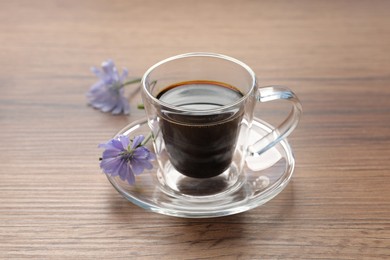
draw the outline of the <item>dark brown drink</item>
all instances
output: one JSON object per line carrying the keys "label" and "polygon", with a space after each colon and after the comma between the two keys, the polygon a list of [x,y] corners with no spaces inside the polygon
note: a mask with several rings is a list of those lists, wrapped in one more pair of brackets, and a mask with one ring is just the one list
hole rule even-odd
{"label": "dark brown drink", "polygon": [[228,111],[220,111],[210,114],[202,113],[202,111],[220,108],[234,103],[244,96],[234,87],[224,83],[209,81],[199,81],[182,82],[169,86],[156,97],[161,101],[186,110],[197,111],[197,116],[190,112],[178,114],[167,109],[162,109],[160,116],[160,126],[171,163],[178,171],[187,176],[197,178],[208,178],[216,176],[228,169],[231,164],[240,128],[243,112],[237,108],[233,108]]}

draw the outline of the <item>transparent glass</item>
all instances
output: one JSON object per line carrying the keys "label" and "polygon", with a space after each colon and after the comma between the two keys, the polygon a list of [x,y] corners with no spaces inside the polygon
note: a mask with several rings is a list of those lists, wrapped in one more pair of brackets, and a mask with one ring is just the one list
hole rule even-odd
{"label": "transparent glass", "polygon": [[[114,176],[107,175],[108,179],[121,195],[132,203],[149,211],[172,216],[190,218],[204,218],[225,216],[240,213],[262,205],[273,198],[286,188],[293,174],[295,163],[291,148],[286,139],[283,139],[274,146],[260,155],[248,156],[241,175],[246,176],[235,189],[226,190],[224,192],[220,189],[215,195],[210,195],[210,188],[215,182],[204,179],[195,179],[194,186],[198,187],[197,192],[204,195],[200,196],[192,196],[177,193],[173,195],[166,191],[159,178],[162,174],[157,161],[152,161],[153,168],[137,176],[135,185],[130,185],[125,181],[121,180],[119,176]],[[128,125],[117,133],[116,137],[119,135],[125,135],[131,138],[137,135],[147,135],[151,132],[146,119],[142,119]],[[267,123],[257,118],[254,118],[249,137],[249,143],[254,142],[272,131],[273,127]],[[147,145],[150,150],[154,150],[152,144],[148,143]],[[214,184],[214,188],[221,187]],[[247,138],[245,135],[239,138]]]}
{"label": "transparent glass", "polygon": [[[219,197],[227,197],[241,189],[248,179],[247,173],[244,169],[248,161],[261,155],[273,147],[290,134],[297,126],[302,110],[300,102],[296,96],[290,89],[280,86],[270,86],[262,88],[258,88],[255,74],[247,65],[231,57],[212,53],[190,53],[173,57],[162,61],[151,67],[145,74],[142,81],[142,96],[146,111],[148,124],[154,136],[153,143],[159,169],[156,174],[156,183],[162,192],[172,197],[201,202],[206,202]],[[285,120],[278,126],[255,140],[249,138],[254,118],[254,109],[257,104],[275,100],[285,100],[291,102],[292,110]]]}

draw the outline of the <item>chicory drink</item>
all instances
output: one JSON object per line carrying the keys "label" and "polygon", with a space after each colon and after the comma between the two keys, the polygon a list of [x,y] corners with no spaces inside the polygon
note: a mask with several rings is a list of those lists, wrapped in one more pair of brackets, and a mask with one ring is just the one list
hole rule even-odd
{"label": "chicory drink", "polygon": [[[244,111],[239,110],[238,108],[228,110],[225,106],[233,104],[244,96],[238,89],[225,83],[212,81],[197,80],[177,83],[166,87],[163,91],[158,94],[157,98],[168,105],[166,109],[160,111],[160,126],[169,158],[172,164],[178,171],[187,176],[195,178],[207,178],[216,176],[222,173],[228,169],[231,163],[239,133],[240,126]],[[168,106],[174,106],[182,111],[180,114],[170,111]],[[193,112],[196,111],[196,116]]]}

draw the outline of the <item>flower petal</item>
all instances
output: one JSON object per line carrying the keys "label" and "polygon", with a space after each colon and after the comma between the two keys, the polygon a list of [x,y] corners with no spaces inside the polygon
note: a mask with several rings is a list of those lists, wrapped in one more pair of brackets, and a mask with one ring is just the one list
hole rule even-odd
{"label": "flower petal", "polygon": [[112,74],[111,76],[114,82],[119,82],[120,80],[119,73],[116,67],[114,66],[112,69]]}
{"label": "flower petal", "polygon": [[121,165],[121,166],[118,170],[119,175],[122,180],[125,181],[127,177],[129,170],[128,172],[129,165],[128,167],[128,162],[124,161]]}
{"label": "flower petal", "polygon": [[147,160],[143,160],[142,163],[144,168],[148,169],[152,169],[153,167],[154,166],[150,163],[151,162]]}
{"label": "flower petal", "polygon": [[135,175],[139,175],[140,174],[144,171],[144,167],[142,161],[143,160],[133,159],[131,161],[131,166],[133,171]]}
{"label": "flower petal", "polygon": [[91,86],[89,92],[87,93],[87,97],[92,98],[94,98],[96,94],[102,92],[105,85],[104,84],[102,81],[99,81],[97,82]]}
{"label": "flower petal", "polygon": [[147,159],[149,155],[149,153],[150,153],[148,149],[142,146],[137,148],[133,151],[133,157],[137,159]]}
{"label": "flower petal", "polygon": [[100,70],[99,69],[95,67],[91,67],[90,69],[92,73],[93,72],[97,77],[101,78],[102,74]]}
{"label": "flower petal", "polygon": [[121,158],[117,157],[115,158],[110,158],[104,159],[100,162],[100,166],[104,173],[109,174],[113,174],[116,170],[121,161]]}
{"label": "flower petal", "polygon": [[133,185],[135,182],[135,177],[133,172],[129,164],[127,162],[127,164],[126,171],[127,169],[126,178],[127,182],[131,185]]}
{"label": "flower petal", "polygon": [[112,139],[107,142],[108,143],[103,143],[98,145],[99,148],[103,148],[107,150],[117,150],[119,152],[124,150],[122,144],[119,140],[116,139]]}
{"label": "flower petal", "polygon": [[101,102],[98,106],[99,109],[104,112],[109,112],[113,110],[113,109],[116,105],[116,104],[115,100],[106,100],[105,102]]}
{"label": "flower petal", "polygon": [[115,66],[114,62],[112,61],[114,60],[109,59],[107,60],[102,62],[101,66],[104,73],[107,74],[112,74],[113,69]]}
{"label": "flower petal", "polygon": [[132,144],[131,149],[134,149],[140,145],[145,138],[143,135],[137,135],[139,136],[135,136]]}
{"label": "flower petal", "polygon": [[128,75],[128,69],[126,68],[122,68],[122,75],[121,75],[119,80],[123,83],[127,77]]}
{"label": "flower petal", "polygon": [[153,153],[149,151],[148,157],[146,159],[150,161],[152,161],[156,159],[156,155]]}
{"label": "flower petal", "polygon": [[130,144],[130,140],[128,136],[124,135],[119,135],[118,137],[118,141],[119,141],[122,148],[122,150],[127,150]]}
{"label": "flower petal", "polygon": [[119,163],[115,166],[113,168],[111,173],[109,174],[114,177],[119,175],[119,173],[121,169],[122,168],[124,163],[126,163],[126,161],[122,159],[121,159]]}
{"label": "flower petal", "polygon": [[148,160],[134,159],[134,157],[131,161],[133,172],[134,170],[134,174],[138,175],[142,173],[146,167],[147,170],[148,169],[152,169],[153,167],[153,166]]}
{"label": "flower petal", "polygon": [[124,97],[122,95],[120,98],[120,101],[122,108],[123,113],[127,115],[128,113],[129,115],[130,110],[130,106],[128,101],[129,100]]}
{"label": "flower petal", "polygon": [[111,112],[112,112],[113,115],[116,115],[121,113],[123,109],[122,105],[121,103],[117,103],[115,107],[113,108]]}
{"label": "flower petal", "polygon": [[119,156],[121,151],[114,149],[105,149],[107,150],[103,151],[102,158],[105,159],[110,158],[114,158]]}

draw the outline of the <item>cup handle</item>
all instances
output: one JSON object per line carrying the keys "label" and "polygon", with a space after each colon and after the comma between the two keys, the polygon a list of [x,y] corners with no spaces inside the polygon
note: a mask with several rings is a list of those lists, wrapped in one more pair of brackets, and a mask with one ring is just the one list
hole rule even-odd
{"label": "cup handle", "polygon": [[248,147],[249,155],[259,154],[263,153],[285,138],[295,129],[298,124],[300,117],[302,113],[302,107],[300,102],[298,98],[289,88],[282,86],[267,86],[260,88],[256,97],[257,101],[262,102],[267,102],[277,100],[286,100],[292,103],[292,108],[289,114],[285,120],[276,128],[256,142]]}

